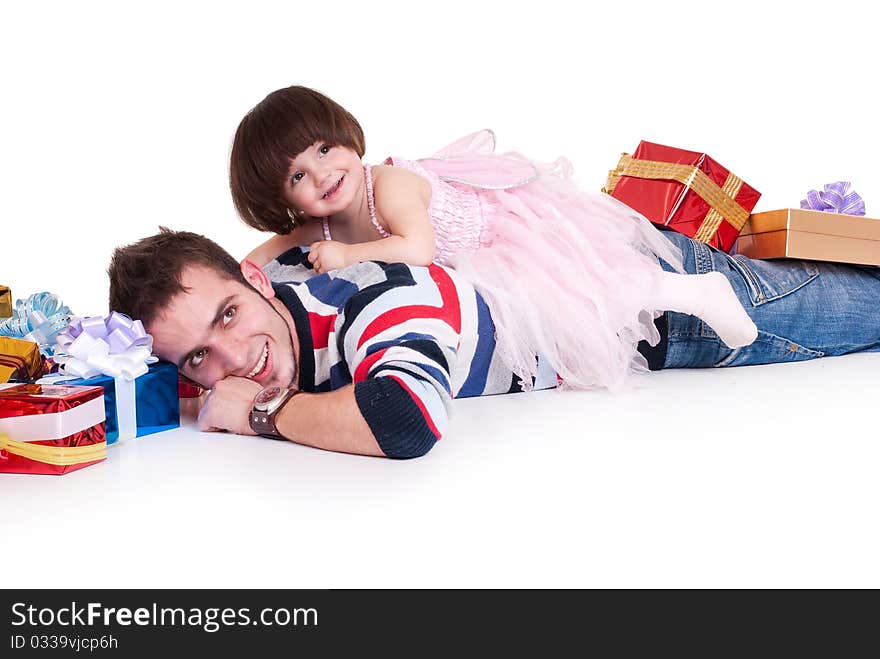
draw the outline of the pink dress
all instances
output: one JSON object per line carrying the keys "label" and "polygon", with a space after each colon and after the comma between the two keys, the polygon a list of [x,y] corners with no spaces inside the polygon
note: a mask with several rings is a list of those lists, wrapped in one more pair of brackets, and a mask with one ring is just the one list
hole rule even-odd
{"label": "pink dress", "polygon": [[556,371],[563,386],[570,388],[619,387],[628,373],[647,370],[647,363],[636,348],[642,338],[655,345],[659,338],[653,319],[665,310],[652,308],[650,291],[662,271],[657,256],[682,273],[680,252],[640,214],[604,193],[584,191],[571,180],[571,166],[565,158],[548,165],[533,162],[516,153],[494,154],[494,133],[482,130],[447,147],[431,158],[412,161],[394,157],[384,163],[405,168],[422,176],[433,186],[429,210],[436,238],[436,262],[453,268],[480,292],[492,312],[499,354],[528,388],[536,371],[536,355],[541,355]]}

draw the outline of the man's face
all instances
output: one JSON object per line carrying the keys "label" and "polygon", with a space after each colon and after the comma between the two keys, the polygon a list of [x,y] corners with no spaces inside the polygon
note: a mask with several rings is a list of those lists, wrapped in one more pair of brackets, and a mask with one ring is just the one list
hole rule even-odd
{"label": "man's face", "polygon": [[155,355],[177,364],[183,375],[207,388],[228,376],[246,377],[264,386],[294,386],[297,373],[292,324],[286,320],[287,310],[274,296],[274,291],[263,273],[255,266],[250,270],[243,268],[245,276],[258,290],[234,280],[225,279],[215,270],[199,265],[185,267],[181,274],[181,284],[188,290],[175,296],[162,312],[146,328],[153,335]]}

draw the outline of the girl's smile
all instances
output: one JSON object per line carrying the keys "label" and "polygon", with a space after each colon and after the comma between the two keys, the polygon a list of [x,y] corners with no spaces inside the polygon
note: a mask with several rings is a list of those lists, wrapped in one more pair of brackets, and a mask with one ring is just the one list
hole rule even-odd
{"label": "girl's smile", "polygon": [[326,192],[324,194],[322,198],[326,200],[327,199],[331,199],[335,197],[341,188],[343,183],[345,179],[344,173],[335,184]]}

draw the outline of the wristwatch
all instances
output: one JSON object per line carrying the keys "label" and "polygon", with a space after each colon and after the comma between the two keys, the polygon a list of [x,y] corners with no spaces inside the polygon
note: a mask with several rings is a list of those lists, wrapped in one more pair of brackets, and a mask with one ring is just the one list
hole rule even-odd
{"label": "wristwatch", "polygon": [[252,410],[249,417],[250,428],[260,435],[273,438],[284,438],[277,428],[275,422],[276,416],[290,398],[296,394],[294,390],[277,386],[272,386],[261,390],[254,398]]}

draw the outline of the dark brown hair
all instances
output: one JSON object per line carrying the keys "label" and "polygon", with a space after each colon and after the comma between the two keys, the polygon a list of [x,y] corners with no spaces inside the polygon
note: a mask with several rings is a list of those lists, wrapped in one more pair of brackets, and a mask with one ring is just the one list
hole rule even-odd
{"label": "dark brown hair", "polygon": [[282,189],[289,172],[290,161],[316,142],[326,142],[331,145],[350,148],[362,158],[366,150],[362,128],[354,117],[340,105],[317,91],[302,86],[293,86],[274,91],[247,113],[238,126],[233,142],[230,159],[230,188],[236,210],[245,223],[260,230],[288,234],[295,227],[282,196]]}
{"label": "dark brown hair", "polygon": [[181,284],[181,275],[184,267],[195,264],[209,267],[225,279],[238,281],[246,286],[250,286],[242,273],[238,262],[220,246],[202,235],[160,227],[160,233],[142,239],[136,243],[115,249],[108,270],[110,282],[109,301],[109,310],[124,313],[149,325],[168,305],[174,296],[188,289]]}

